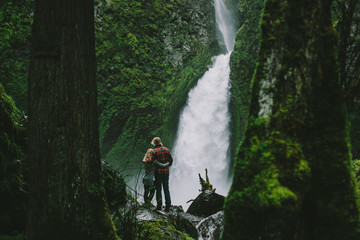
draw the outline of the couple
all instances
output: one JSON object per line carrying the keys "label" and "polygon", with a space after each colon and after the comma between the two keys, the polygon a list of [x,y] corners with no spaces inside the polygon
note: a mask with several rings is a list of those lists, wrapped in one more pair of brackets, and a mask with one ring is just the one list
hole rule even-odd
{"label": "couple", "polygon": [[[171,202],[170,194],[169,189],[169,167],[172,165],[173,161],[171,154],[168,148],[164,147],[159,137],[155,137],[150,143],[155,147],[152,149],[148,149],[142,163],[146,164],[145,173],[143,180],[144,186],[144,199],[145,203],[151,203],[156,187],[156,199],[157,203],[156,210],[161,210],[162,204],[162,195],[161,190],[163,186],[165,198],[165,211],[168,212],[170,208]],[[155,177],[155,188],[154,185],[154,175]]]}

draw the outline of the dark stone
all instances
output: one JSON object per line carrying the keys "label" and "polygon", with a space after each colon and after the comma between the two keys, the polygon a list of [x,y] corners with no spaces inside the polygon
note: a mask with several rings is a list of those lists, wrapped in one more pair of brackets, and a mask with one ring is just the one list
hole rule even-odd
{"label": "dark stone", "polygon": [[207,217],[222,210],[223,210],[224,201],[225,197],[214,192],[207,190],[203,192],[201,192],[201,193],[192,203],[188,209],[187,212],[196,216]]}

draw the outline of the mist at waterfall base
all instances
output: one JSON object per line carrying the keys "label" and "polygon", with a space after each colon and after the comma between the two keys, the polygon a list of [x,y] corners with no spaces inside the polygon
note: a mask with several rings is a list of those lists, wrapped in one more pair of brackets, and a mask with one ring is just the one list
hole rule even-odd
{"label": "mist at waterfall base", "polygon": [[230,70],[229,65],[230,53],[224,55],[220,55],[214,58],[214,64],[204,75],[198,82],[196,86],[190,91],[187,103],[181,114],[177,138],[173,151],[174,163],[171,168],[170,177],[170,186],[172,205],[181,205],[185,210],[190,206],[186,202],[197,197],[201,188],[198,173],[205,179],[205,168],[207,169],[210,182],[219,194],[226,196],[230,185],[230,181],[228,177],[229,147],[229,126],[230,116],[228,112],[229,90],[229,78]]}

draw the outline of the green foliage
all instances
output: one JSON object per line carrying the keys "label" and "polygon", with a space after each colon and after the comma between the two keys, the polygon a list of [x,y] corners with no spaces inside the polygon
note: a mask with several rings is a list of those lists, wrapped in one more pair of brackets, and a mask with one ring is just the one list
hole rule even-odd
{"label": "green foliage", "polygon": [[0,83],[0,168],[0,233],[9,234],[16,230],[19,231],[24,231],[25,215],[26,195],[24,192],[26,189],[26,184],[24,180],[25,167],[24,164],[26,158],[25,151],[25,135],[22,117],[13,100],[6,94],[2,85]]}
{"label": "green foliage", "polygon": [[30,47],[29,42],[31,31],[32,17],[34,6],[34,1],[32,0],[19,1],[15,0],[10,0],[0,5],[0,77],[1,75],[0,83],[2,83],[8,94],[12,96],[16,102],[21,111],[27,111],[27,78],[29,66]]}
{"label": "green foliage", "polygon": [[[161,105],[165,102],[164,95],[160,94],[164,88],[164,81],[159,80],[172,77],[166,72],[166,66],[161,62],[164,62],[163,49],[163,45],[154,43],[159,42],[156,38],[160,33],[162,22],[172,7],[171,5],[160,5],[158,1],[130,1],[118,0],[110,2],[97,1],[98,14],[96,18],[96,47],[98,67],[98,79],[100,118],[100,136],[101,148],[103,156],[111,150],[124,130],[130,133],[125,138],[124,143],[120,140],[121,145],[119,150],[126,159],[124,152],[130,152],[132,147],[128,147],[128,139],[140,139],[142,143],[149,134],[149,129],[157,123],[156,115],[163,112]],[[114,150],[116,155],[110,162],[114,164],[119,160],[118,151]]]}
{"label": "green foliage", "polygon": [[[156,135],[162,137],[166,145],[170,145],[174,138],[180,109],[186,101],[187,93],[196,80],[204,73],[216,49],[209,51],[207,43],[201,43],[189,33],[194,27],[184,22],[176,25],[171,21],[178,21],[175,15],[187,8],[186,2],[170,0],[166,5],[160,0],[144,1],[117,0],[109,2],[102,0],[96,2],[96,49],[98,69],[97,77],[98,81],[100,120],[100,140],[102,157],[108,162],[114,165],[129,168],[128,164],[143,155],[143,149],[147,149],[152,138]],[[184,38],[179,41],[178,36],[169,36],[181,44],[188,44],[191,51],[183,50],[170,51],[166,44],[167,33],[164,29],[171,29],[175,28]],[[176,54],[183,55],[180,63],[176,61]]]}
{"label": "green foliage", "polygon": [[356,181],[358,190],[359,190],[359,194],[360,192],[360,161],[359,159],[355,159],[354,161],[353,159],[353,169],[355,176]]}
{"label": "green foliage", "polygon": [[264,0],[249,1],[245,0],[240,0],[238,6],[241,26],[237,33],[235,45],[231,57],[231,96],[230,109],[232,116],[232,121],[231,125],[232,131],[232,138],[231,142],[232,150],[232,155],[235,155],[235,152],[243,137],[247,123],[247,119],[249,114],[250,92],[250,87],[258,56],[258,52],[261,34],[260,24],[259,26]]}
{"label": "green foliage", "polygon": [[[164,4],[161,0],[142,1],[118,0],[112,1],[96,0],[95,7],[96,45],[99,115],[99,122],[101,154],[104,159],[116,165],[121,161],[126,165],[138,156],[138,149],[146,149],[152,137],[156,134],[160,135],[169,146],[174,139],[179,112],[186,100],[187,92],[194,83],[205,71],[210,59],[218,49],[215,43],[210,39],[208,43],[197,39],[197,26],[188,23],[193,15],[188,2],[171,0]],[[0,60],[1,64],[0,73],[2,77],[1,82],[14,99],[21,111],[27,112],[27,78],[29,63],[30,36],[34,5],[34,0],[27,0],[22,2],[9,0],[0,7]],[[165,42],[170,40],[177,49],[170,50]],[[175,61],[178,54],[182,55],[181,62]],[[203,5],[210,6],[207,2],[203,1]],[[212,16],[210,11],[207,15]]]}
{"label": "green foliage", "polygon": [[[0,179],[0,233],[14,234],[18,231],[21,232],[25,230],[26,207],[27,197],[25,192],[27,187],[25,180],[26,172],[26,151],[25,120],[22,111],[26,110],[27,102],[26,92],[27,86],[26,81],[28,66],[28,46],[23,46],[26,44],[30,34],[30,29],[31,17],[27,15],[32,7],[32,1],[28,1],[20,3],[17,1],[9,1],[0,6],[0,60],[1,64],[0,71],[1,78],[0,87]],[[6,93],[4,87],[15,97],[22,110],[21,112],[17,107],[14,100]],[[21,234],[14,236],[1,236],[0,239],[18,239],[23,238]]]}
{"label": "green foliage", "polygon": [[360,123],[360,111],[359,113],[360,103],[356,104],[352,111],[349,114],[350,129],[351,149],[353,159],[359,159],[360,157],[360,127],[359,129]]}

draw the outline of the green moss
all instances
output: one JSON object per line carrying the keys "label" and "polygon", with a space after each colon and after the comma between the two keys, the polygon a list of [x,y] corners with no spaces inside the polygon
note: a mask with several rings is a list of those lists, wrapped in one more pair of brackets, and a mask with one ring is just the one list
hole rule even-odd
{"label": "green moss", "polygon": [[[249,239],[255,239],[260,236],[264,238],[277,236],[279,229],[284,229],[287,223],[292,221],[293,213],[300,210],[299,207],[300,203],[303,199],[303,195],[298,193],[306,191],[311,177],[311,170],[303,152],[301,145],[292,139],[284,136],[278,131],[273,131],[269,136],[259,135],[253,136],[247,141],[245,140],[239,153],[240,158],[236,163],[233,184],[225,204],[226,208],[226,212],[231,211],[230,216],[226,214],[226,222],[233,218],[245,225],[242,228],[241,235],[247,235]],[[255,119],[250,126],[250,128],[262,128],[269,123],[263,119]],[[272,213],[277,214],[271,223],[268,222]],[[259,225],[255,226],[247,223],[254,221],[258,221]],[[265,228],[258,228],[262,224],[266,224]]]}
{"label": "green moss", "polygon": [[30,46],[29,41],[31,33],[31,25],[33,20],[34,2],[33,0],[26,0],[21,2],[15,1],[7,1],[0,5],[0,27],[1,31],[0,36],[0,58],[1,66],[0,71],[1,81],[7,93],[12,96],[20,110],[26,112],[27,110],[27,76],[29,71],[30,53]]}
{"label": "green moss", "polygon": [[9,234],[15,231],[23,232],[25,228],[26,202],[27,196],[22,189],[26,190],[27,185],[24,179],[25,172],[25,163],[26,157],[25,150],[26,146],[25,142],[25,130],[23,125],[22,116],[19,110],[10,96],[6,94],[2,84],[0,84],[0,157],[1,161],[0,168],[0,233]]}
{"label": "green moss", "polygon": [[[351,147],[352,154],[354,159],[360,159],[360,115],[359,111],[355,111],[357,110],[353,111],[349,114],[350,127]],[[359,103],[358,105],[353,108],[355,109],[359,109],[360,105]]]}
{"label": "green moss", "polygon": [[353,161],[353,169],[357,185],[357,187],[360,191],[360,160],[358,159],[357,159]]}
{"label": "green moss", "polygon": [[259,24],[263,6],[263,0],[258,0],[254,1],[239,1],[238,8],[241,26],[236,35],[236,40],[234,50],[231,55],[230,65],[231,69],[230,77],[231,79],[231,97],[230,101],[231,121],[231,129],[232,133],[231,138],[231,155],[235,156],[238,147],[244,136],[249,114],[250,95],[251,89],[251,80],[253,76],[258,56],[258,51],[261,33],[260,25]]}
{"label": "green moss", "polygon": [[23,238],[23,234],[19,234],[10,236],[0,235],[0,240],[22,240]]}
{"label": "green moss", "polygon": [[170,224],[166,221],[162,220],[156,220],[152,221],[147,221],[141,222],[139,227],[142,230],[140,234],[140,239],[159,240],[157,239],[168,240],[177,239],[182,240],[180,239],[187,240],[191,240],[193,239],[189,237],[183,233],[177,230]]}

